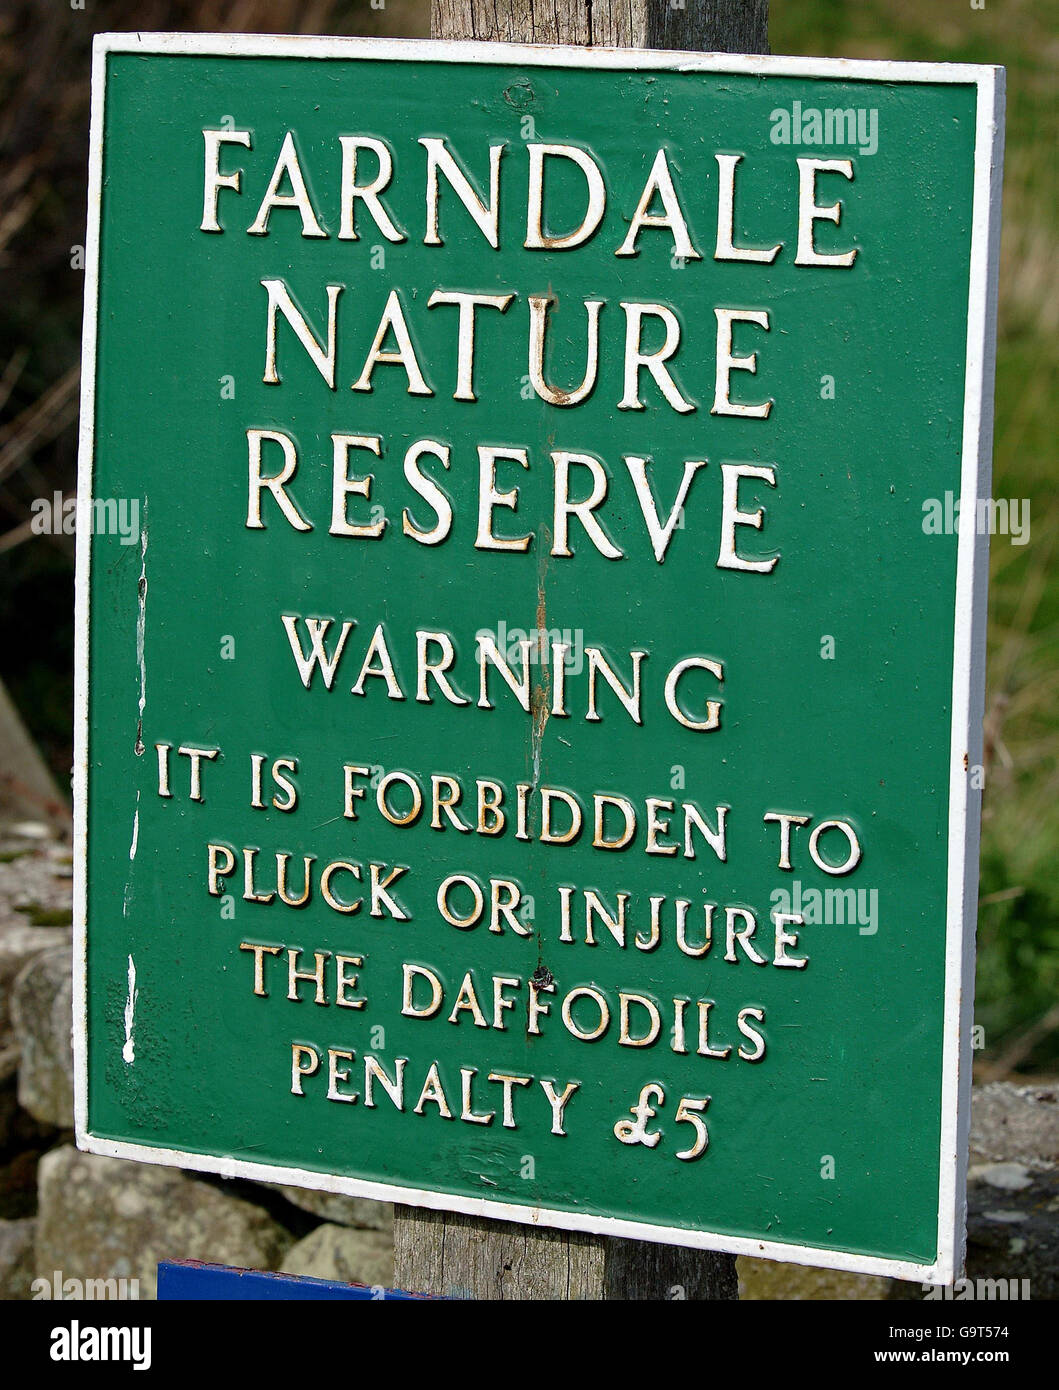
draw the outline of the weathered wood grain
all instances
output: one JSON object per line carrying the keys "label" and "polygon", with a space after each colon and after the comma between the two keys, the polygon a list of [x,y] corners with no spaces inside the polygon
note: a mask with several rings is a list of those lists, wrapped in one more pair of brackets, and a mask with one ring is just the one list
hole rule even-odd
{"label": "weathered wood grain", "polygon": [[732,1300],[738,1297],[734,1257],[658,1244],[557,1231],[519,1224],[475,1218],[464,1215],[399,1206],[395,1208],[395,1283],[407,1291],[480,1300]]}
{"label": "weathered wood grain", "polygon": [[768,0],[687,0],[681,5],[668,0],[554,0],[550,5],[538,0],[432,0],[432,35],[437,38],[561,44],[682,49],[692,51],[767,52]]}

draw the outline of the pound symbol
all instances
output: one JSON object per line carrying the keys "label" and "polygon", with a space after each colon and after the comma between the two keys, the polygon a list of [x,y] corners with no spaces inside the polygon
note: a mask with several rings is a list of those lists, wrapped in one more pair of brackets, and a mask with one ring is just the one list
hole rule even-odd
{"label": "pound symbol", "polygon": [[656,1114],[655,1106],[651,1104],[651,1099],[661,1106],[665,1100],[665,1093],[662,1087],[654,1082],[642,1087],[638,1102],[630,1108],[630,1113],[634,1116],[634,1120],[619,1120],[614,1127],[615,1136],[624,1144],[641,1144],[653,1148],[658,1144],[662,1136],[660,1129],[649,1133],[647,1127],[648,1123]]}

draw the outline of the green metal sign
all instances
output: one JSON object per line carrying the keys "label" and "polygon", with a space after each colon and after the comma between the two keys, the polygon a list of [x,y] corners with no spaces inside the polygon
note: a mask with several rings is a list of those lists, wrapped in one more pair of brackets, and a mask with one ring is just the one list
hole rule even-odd
{"label": "green metal sign", "polygon": [[95,1151],[549,1225],[942,1281],[960,1264],[969,1082],[986,536],[968,521],[987,492],[1002,74],[990,68],[364,41],[117,35],[96,48],[79,528],[78,1143]]}

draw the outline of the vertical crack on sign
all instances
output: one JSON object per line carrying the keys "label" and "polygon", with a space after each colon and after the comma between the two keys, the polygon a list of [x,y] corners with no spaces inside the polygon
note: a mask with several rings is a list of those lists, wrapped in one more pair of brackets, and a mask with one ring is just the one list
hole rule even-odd
{"label": "vertical crack on sign", "polygon": [[128,989],[124,1012],[124,1028],[125,1038],[122,1053],[123,1062],[130,1066],[135,1060],[134,1037],[133,1033],[135,1008],[138,997],[138,991],[136,987],[136,972],[133,958],[130,953],[128,957]]}
{"label": "vertical crack on sign", "polygon": [[147,528],[147,497],[144,501],[144,523],[141,533],[141,571],[138,582],[138,607],[136,637],[137,660],[139,675],[139,691],[137,733],[134,749],[137,756],[142,755],[145,749],[142,737],[144,713],[146,698],[145,643],[145,617],[147,592],[146,557],[148,535]]}
{"label": "vertical crack on sign", "polygon": [[[551,676],[544,645],[547,631],[547,607],[545,585],[548,549],[541,546],[541,558],[538,572],[535,647],[542,674],[540,682],[533,688],[531,696],[531,744],[533,775],[533,791],[539,786],[541,752],[544,734],[550,711]],[[543,532],[551,544],[546,527]]]}
{"label": "vertical crack on sign", "polygon": [[[530,705],[531,717],[531,754],[532,768],[531,797],[536,791],[541,781],[541,759],[544,734],[550,711],[551,687],[551,673],[544,646],[547,623],[547,605],[545,585],[551,537],[548,527],[543,527],[542,536],[546,542],[539,550],[540,559],[538,564],[535,651],[542,675],[540,681],[532,689]],[[538,949],[543,951],[543,942],[538,934]]]}

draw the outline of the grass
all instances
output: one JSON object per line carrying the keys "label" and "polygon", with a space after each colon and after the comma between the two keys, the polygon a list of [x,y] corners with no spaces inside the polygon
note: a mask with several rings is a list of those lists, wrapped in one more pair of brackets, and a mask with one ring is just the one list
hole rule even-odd
{"label": "grass", "polygon": [[69,907],[52,909],[44,907],[35,903],[22,906],[17,906],[15,910],[28,915],[31,926],[38,927],[68,927],[72,925],[72,912]]}

